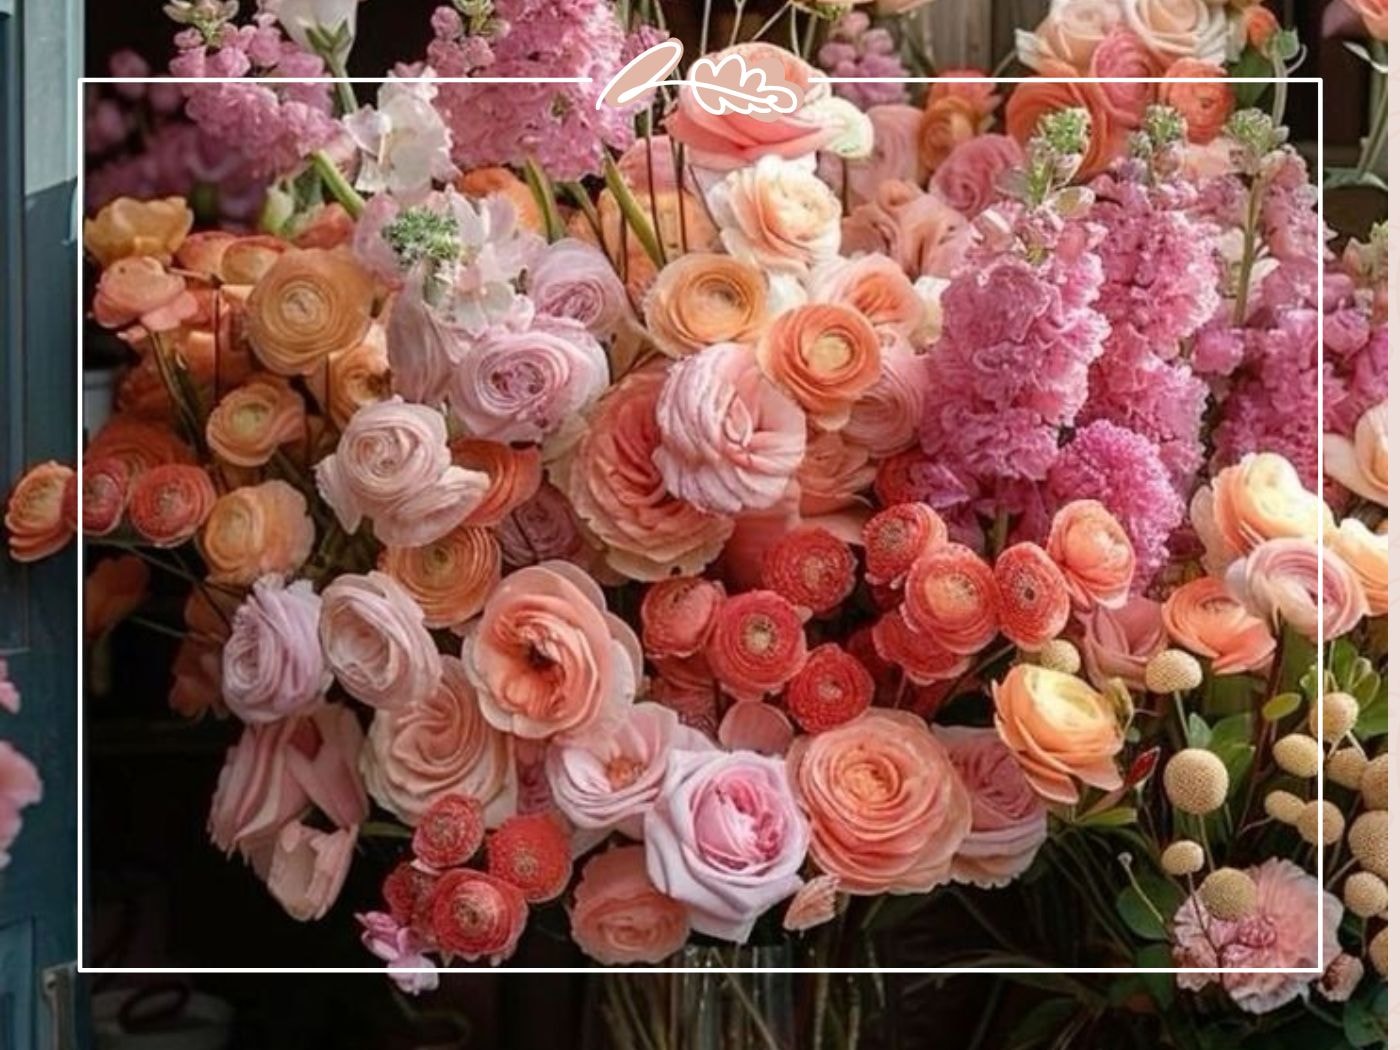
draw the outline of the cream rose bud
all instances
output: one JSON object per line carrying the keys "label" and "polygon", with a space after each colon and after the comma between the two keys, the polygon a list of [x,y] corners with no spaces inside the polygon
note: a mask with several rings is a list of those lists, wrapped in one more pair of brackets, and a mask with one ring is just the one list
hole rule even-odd
{"label": "cream rose bud", "polygon": [[736,943],[745,943],[761,913],[798,891],[809,841],[809,828],[795,801],[782,760],[744,752],[703,752],[671,751],[657,804],[645,815],[643,832],[648,874],[659,891],[687,906],[692,927],[698,932]]}
{"label": "cream rose bud", "polygon": [[332,672],[349,694],[374,708],[395,709],[422,702],[438,685],[442,676],[441,661],[420,609],[395,579],[375,570],[366,575],[344,574],[323,590],[319,633],[321,646]]}
{"label": "cream rose bud", "polygon": [[814,264],[837,255],[841,242],[841,204],[831,189],[814,174],[812,159],[789,161],[767,154],[756,165],[735,170],[708,191],[707,200],[719,226],[722,243],[732,255],[772,273],[804,275]]}
{"label": "cream rose bud", "polygon": [[413,547],[425,545],[443,537],[465,519],[490,490],[488,475],[453,465],[447,442],[447,428],[441,414],[425,406],[407,403],[397,396],[387,401],[364,406],[352,417],[342,433],[335,452],[316,464],[317,487],[346,532],[354,532],[366,516],[371,520],[376,538],[390,547]]}
{"label": "cream rose bud", "polygon": [[343,25],[345,31],[343,43],[335,55],[342,59],[350,51],[356,32],[357,8],[360,0],[280,0],[274,9],[279,22],[289,37],[304,50],[317,52],[310,39],[312,33],[317,31],[334,36]]}
{"label": "cream rose bud", "polygon": [[1015,37],[1017,56],[1022,65],[1046,75],[1060,71],[1061,64],[1068,64],[1081,74],[1088,72],[1091,59],[1096,48],[1123,19],[1124,0],[1054,0],[1046,17],[1034,31],[1016,30]]}
{"label": "cream rose bud", "polygon": [[377,803],[410,826],[416,826],[429,806],[444,795],[457,794],[468,796],[482,803],[486,825],[494,828],[517,811],[517,773],[512,739],[485,721],[476,694],[459,660],[451,656],[442,656],[442,681],[423,698],[393,710],[377,710],[358,761],[367,790]]}
{"label": "cream rose bud", "polygon": [[869,157],[873,153],[875,138],[874,127],[869,117],[848,100],[835,96],[829,96],[814,103],[808,107],[807,113],[832,129],[832,136],[824,149],[844,159],[857,160]]}
{"label": "cream rose bud", "polygon": [[234,614],[229,638],[223,649],[223,695],[229,709],[245,723],[254,724],[273,722],[305,710],[321,698],[333,679],[324,662],[317,633],[321,604],[309,581],[299,580],[287,587],[279,576],[265,576],[255,583],[251,593]]}

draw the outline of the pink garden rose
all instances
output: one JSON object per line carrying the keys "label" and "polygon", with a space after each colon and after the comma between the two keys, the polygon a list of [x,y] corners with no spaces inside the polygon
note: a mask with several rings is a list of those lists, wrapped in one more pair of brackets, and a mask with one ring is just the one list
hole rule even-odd
{"label": "pink garden rose", "polygon": [[743,752],[671,751],[657,804],[643,819],[647,871],[656,888],[687,906],[692,927],[700,933],[737,943],[746,941],[758,917],[773,905],[797,891],[809,841],[809,828],[794,799],[782,760]]}
{"label": "pink garden rose", "polygon": [[234,613],[230,635],[223,649],[222,685],[225,703],[236,716],[250,724],[273,722],[308,709],[321,699],[333,679],[323,660],[318,634],[321,600],[314,592],[310,581],[300,579],[287,586],[278,576],[265,576],[256,582],[250,594]]}
{"label": "pink garden rose", "polygon": [[[1251,972],[1264,968],[1326,969],[1340,953],[1338,930],[1344,911],[1341,900],[1319,888],[1317,880],[1289,860],[1270,858],[1259,865],[1245,870],[1255,881],[1257,898],[1255,913],[1239,921],[1211,919],[1198,899],[1188,899],[1180,906],[1171,922],[1173,962],[1178,967],[1238,969],[1245,972],[1220,974],[1177,972],[1177,984],[1196,992],[1218,981],[1238,1007],[1252,1014],[1265,1014],[1307,993],[1310,977],[1306,974]],[[1321,892],[1323,957],[1318,961],[1317,920]]]}
{"label": "pink garden rose", "polygon": [[853,209],[843,223],[841,251],[847,255],[864,252],[887,254],[897,262],[912,279],[922,276],[949,277],[960,264],[970,242],[971,230],[965,218],[952,206],[936,195],[926,193],[916,184],[889,181],[881,184],[873,199]]}
{"label": "pink garden rose", "polygon": [[607,257],[595,246],[569,237],[550,244],[537,258],[528,274],[526,290],[539,313],[576,320],[595,337],[601,339],[616,333],[625,323],[631,312],[626,290]]}
{"label": "pink garden rose", "polygon": [[978,135],[957,145],[939,166],[933,177],[931,185],[946,202],[967,218],[974,218],[1002,196],[1001,183],[1008,172],[1020,165],[1023,154],[1019,144],[1008,136],[997,134]]}
{"label": "pink garden rose", "polygon": [[[1352,630],[1368,612],[1369,604],[1360,580],[1343,559],[1331,549],[1301,538],[1268,539],[1231,566],[1226,579],[1232,590],[1255,615],[1277,627],[1284,623],[1316,642],[1320,628],[1323,639],[1329,641]],[[1320,555],[1321,595],[1318,593]],[[1322,619],[1319,625],[1319,597]]]}
{"label": "pink garden rose", "polygon": [[504,579],[489,598],[479,618],[468,627],[461,658],[487,722],[503,731],[535,741],[614,724],[634,698],[641,671],[641,647],[630,627],[607,611],[602,589],[587,573],[569,562],[553,561],[516,571]]}
{"label": "pink garden rose", "polygon": [[584,325],[571,317],[557,317],[540,314],[529,321],[496,325],[472,342],[456,366],[448,390],[449,404],[467,432],[476,438],[506,442],[541,442],[595,400],[609,385],[609,368],[606,353]]}
{"label": "pink garden rose", "polygon": [[476,694],[459,659],[442,656],[442,681],[423,697],[391,710],[376,710],[359,763],[367,790],[377,803],[406,824],[415,827],[429,806],[444,795],[461,794],[476,799],[483,807],[486,824],[494,828],[516,811],[517,782],[512,739],[485,721]]}
{"label": "pink garden rose", "polygon": [[337,680],[352,696],[375,708],[395,709],[423,701],[440,682],[442,671],[438,651],[423,621],[423,613],[400,584],[385,573],[373,571],[365,575],[345,574],[337,578],[323,590],[319,634],[325,658]]}
{"label": "pink garden rose", "polygon": [[10,850],[22,828],[21,810],[42,800],[42,782],[32,762],[6,741],[0,741],[0,871],[10,863]]}
{"label": "pink garden rose", "polygon": [[326,832],[309,827],[298,820],[283,826],[277,838],[267,873],[268,890],[292,919],[304,922],[323,918],[339,896],[353,858],[358,831],[355,827]]}
{"label": "pink garden rose", "polygon": [[491,482],[486,474],[454,465],[448,448],[446,424],[441,414],[423,405],[407,403],[398,397],[364,406],[355,413],[340,436],[336,452],[316,464],[317,487],[346,532],[354,533],[365,516],[371,520],[376,538],[388,546],[409,547],[425,545],[443,537],[466,518],[488,492]]}
{"label": "pink garden rose", "polygon": [[1209,0],[1123,0],[1123,25],[1137,35],[1165,67],[1180,58],[1192,58],[1221,65],[1226,61],[1229,41],[1229,28],[1225,6]]}
{"label": "pink garden rose", "polygon": [[915,441],[924,412],[926,391],[926,364],[902,338],[883,339],[880,377],[852,406],[850,418],[842,433],[847,441],[868,451],[872,457],[883,459],[909,448]]}
{"label": "pink garden rose", "polygon": [[700,508],[722,515],[769,508],[781,500],[802,459],[806,444],[806,417],[802,410],[761,373],[751,350],[738,344],[717,344],[672,365],[656,406],[662,441],[654,457],[668,491]]}
{"label": "pink garden rose", "polygon": [[1139,691],[1146,689],[1144,677],[1146,664],[1167,646],[1168,639],[1159,602],[1140,596],[1131,596],[1117,609],[1097,605],[1077,617],[1083,634],[1079,640],[1086,676],[1100,690],[1106,688],[1110,679],[1120,678],[1128,688]]}
{"label": "pink garden rose", "polygon": [[972,826],[952,862],[952,879],[986,889],[1004,886],[1028,870],[1047,835],[1048,817],[1045,806],[995,729],[934,725],[933,733],[945,746],[972,802]]}
{"label": "pink garden rose", "polygon": [[710,750],[714,747],[702,733],[681,724],[675,711],[656,703],[646,702],[632,705],[616,725],[573,739],[553,743],[546,756],[546,771],[554,803],[579,833],[575,838],[576,852],[589,847],[614,830],[636,840],[642,837],[642,819],[658,798],[669,752],[673,750]]}
{"label": "pink garden rose", "polygon": [[573,560],[585,557],[587,553],[579,524],[568,498],[556,487],[544,481],[533,496],[511,512],[496,528],[496,536],[501,546],[503,562],[509,566],[523,566],[556,559]]}
{"label": "pink garden rose", "polygon": [[1021,30],[1016,31],[1017,57],[1022,64],[1042,75],[1059,75],[1061,66],[1068,65],[1080,74],[1086,74],[1096,48],[1123,19],[1123,0],[1054,0],[1046,17],[1033,32]]}
{"label": "pink garden rose", "polygon": [[917,107],[905,104],[885,104],[872,107],[866,112],[874,128],[874,147],[869,157],[858,160],[843,161],[830,154],[822,154],[820,170],[829,185],[853,207],[873,199],[882,183],[889,181],[923,184],[928,172],[921,166],[918,153],[917,137],[924,112]]}
{"label": "pink garden rose", "polygon": [[583,868],[569,914],[571,935],[580,948],[592,959],[605,965],[660,964],[683,947],[691,931],[686,906],[657,890],[648,876],[645,848],[638,846],[622,846],[594,855]]}
{"label": "pink garden rose", "polygon": [[755,166],[735,170],[709,190],[706,199],[720,229],[721,240],[730,255],[773,275],[801,275],[820,262],[837,256],[841,241],[841,203],[831,189],[814,174],[809,164],[769,156],[761,159]]}

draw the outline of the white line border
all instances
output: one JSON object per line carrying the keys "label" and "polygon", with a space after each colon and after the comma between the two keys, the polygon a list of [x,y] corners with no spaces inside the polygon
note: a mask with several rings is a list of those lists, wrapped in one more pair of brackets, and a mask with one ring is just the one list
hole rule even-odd
{"label": "white line border", "polygon": [[[1256,968],[1218,966],[1034,966],[1012,967],[950,966],[568,966],[412,967],[394,972],[453,974],[492,973],[693,973],[700,968],[715,973],[940,973],[957,974],[1038,973],[1168,974],[1289,973],[1318,977],[1323,975],[1323,905],[1326,847],[1317,846],[1317,967],[1267,966]],[[1323,375],[1323,284],[1327,226],[1323,213],[1323,77],[955,77],[811,77],[817,84],[1020,84],[1029,81],[1045,84],[1198,84],[1202,83],[1311,85],[1317,93],[1317,141],[1313,165],[1317,195],[1317,491],[1317,548],[1317,618],[1323,620],[1322,555],[1324,508],[1322,499]],[[197,966],[193,967],[85,966],[84,939],[84,872],[87,850],[83,834],[84,804],[85,675],[83,630],[73,630],[77,640],[77,973],[291,973],[387,973],[385,966]],[[83,363],[84,357],[83,240],[85,158],[84,129],[88,110],[84,106],[77,119],[77,185],[76,196],[78,241],[75,261],[77,298],[77,468],[80,473],[84,446]],[[431,84],[592,84],[593,77],[278,77],[283,84],[383,84],[390,80]],[[83,105],[87,84],[249,84],[247,77],[78,77],[78,104]],[[83,623],[85,543],[81,534],[77,536],[77,624]],[[1317,740],[1317,794],[1322,798],[1324,751],[1321,736]],[[1322,630],[1318,634],[1316,658],[1319,677],[1324,672]],[[83,486],[78,483],[78,522],[83,518]],[[1322,843],[1322,810],[1319,805],[1316,831],[1317,843]]]}

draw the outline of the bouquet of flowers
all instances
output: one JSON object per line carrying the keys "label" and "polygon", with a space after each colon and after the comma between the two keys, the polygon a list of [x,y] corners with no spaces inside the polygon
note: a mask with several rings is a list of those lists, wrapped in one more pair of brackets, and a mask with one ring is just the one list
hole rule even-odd
{"label": "bouquet of flowers", "polygon": [[[1325,244],[1309,169],[1281,124],[1283,84],[1265,113],[1222,78],[1242,62],[1285,68],[1297,45],[1259,5],[1188,1],[1196,27],[1152,21],[1159,4],[1059,2],[1019,52],[1041,74],[1201,78],[1164,84],[934,79],[916,107],[902,85],[832,82],[903,69],[902,21],[790,11],[807,44],[732,41],[671,82],[660,6],[467,0],[437,9],[427,55],[384,81],[373,104],[291,76],[340,71],[354,40],[355,4],[281,2],[238,24],[234,4],[177,0],[176,74],[224,78],[184,86],[187,117],[266,178],[262,233],[193,228],[189,200],[118,198],[88,219],[84,246],[99,271],[91,316],[130,348],[114,416],[91,437],[81,472],[46,463],[19,482],[6,520],[15,556],[42,557],[80,530],[95,560],[87,594],[90,638],[138,607],[151,568],[190,584],[170,705],[183,716],[224,718],[231,742],[208,816],[214,846],[243,860],[296,921],[331,913],[352,863],[380,866],[382,898],[352,901],[367,946],[407,991],[434,987],[438,965],[512,960],[529,925],[563,924],[581,953],[601,964],[749,965],[774,944],[796,965],[870,965],[881,930],[942,899],[993,901],[1018,884],[1052,910],[1083,897],[1078,951],[1096,965],[1196,968],[1175,980],[1227,1027],[1247,1011],[1379,1025],[1386,993],[1386,228],[1346,247]],[[863,983],[824,981],[810,1027],[858,1036]],[[617,1026],[652,1044],[653,986],[618,978],[605,1004]],[[932,948],[919,964],[1016,965],[1038,960]],[[1092,32],[1075,11],[1118,13]]]}

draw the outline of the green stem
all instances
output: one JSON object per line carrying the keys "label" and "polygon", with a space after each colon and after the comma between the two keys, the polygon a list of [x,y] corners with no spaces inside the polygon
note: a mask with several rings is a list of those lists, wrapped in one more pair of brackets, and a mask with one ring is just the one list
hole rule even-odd
{"label": "green stem", "polygon": [[1381,78],[1381,83],[1373,109],[1372,121],[1361,157],[1358,162],[1357,170],[1363,175],[1374,174],[1374,169],[1378,162],[1385,154],[1388,137],[1388,78]]}
{"label": "green stem", "polygon": [[351,218],[358,219],[365,209],[365,201],[344,176],[334,162],[324,150],[316,150],[310,157],[312,167],[320,177],[327,190],[345,209]]}
{"label": "green stem", "polygon": [[527,183],[545,220],[547,240],[552,243],[562,238],[565,232],[564,224],[559,212],[552,181],[547,174],[533,157],[526,157],[523,169]]}
{"label": "green stem", "polygon": [[604,154],[604,176],[608,188],[617,202],[628,227],[634,233],[654,264],[660,269],[666,264],[656,232],[623,178],[611,154]]}
{"label": "green stem", "polygon": [[1247,207],[1244,243],[1232,322],[1238,327],[1243,325],[1247,317],[1251,276],[1258,249],[1257,238],[1257,229],[1263,202],[1264,179],[1259,175],[1255,175],[1251,187]]}
{"label": "green stem", "polygon": [[[342,116],[356,112],[360,108],[352,86],[343,79],[338,79],[336,83],[337,105]],[[323,59],[331,75],[336,78],[344,78],[348,76],[343,60],[336,56],[327,54],[321,54]]]}

